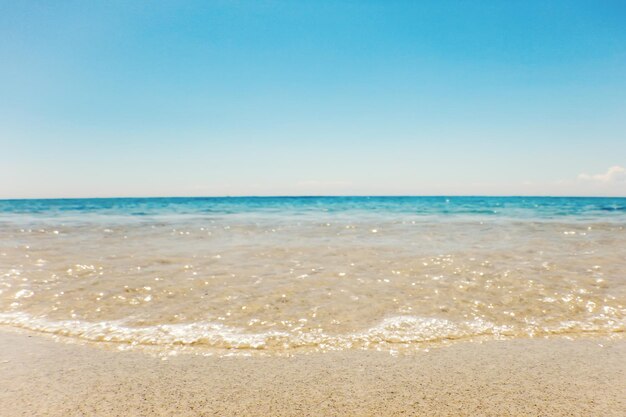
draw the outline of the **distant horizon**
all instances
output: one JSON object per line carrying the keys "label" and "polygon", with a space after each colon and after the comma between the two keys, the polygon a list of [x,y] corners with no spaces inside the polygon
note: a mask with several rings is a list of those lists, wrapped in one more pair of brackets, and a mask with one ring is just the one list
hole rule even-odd
{"label": "distant horizon", "polygon": [[104,196],[92,197],[54,197],[32,198],[0,198],[0,201],[18,201],[41,200],[94,200],[149,199],[226,199],[231,198],[236,199],[255,198],[262,199],[266,198],[270,199],[273,198],[278,199],[283,198],[287,199],[292,198],[365,198],[543,198],[566,199],[626,199],[626,195],[623,196],[617,195],[518,195],[450,195],[440,194],[442,195],[218,195],[210,196],[206,195],[186,196],[114,196],[108,197]]}

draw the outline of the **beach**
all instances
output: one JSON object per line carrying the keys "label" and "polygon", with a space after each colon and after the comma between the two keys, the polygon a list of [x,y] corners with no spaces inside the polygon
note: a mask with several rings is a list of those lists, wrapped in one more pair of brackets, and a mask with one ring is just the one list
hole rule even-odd
{"label": "beach", "polygon": [[0,417],[405,416],[626,417],[626,2],[557,1],[489,2],[445,1],[138,1],[126,2],[3,1],[0,8]]}
{"label": "beach", "polygon": [[626,386],[625,298],[626,199],[431,197],[340,198],[247,198],[43,200],[0,201],[0,408],[2,416],[241,415],[262,416],[337,415],[498,416],[623,415]]}
{"label": "beach", "polygon": [[59,343],[49,338],[3,330],[0,334],[0,408],[3,416],[192,416],[228,415],[249,416],[318,416],[327,415],[360,416],[376,415],[389,416],[624,416],[626,385],[626,343],[622,340],[514,340],[479,343],[462,343],[407,355],[393,356],[386,352],[348,351],[277,357],[207,357],[199,355],[171,355],[167,360],[135,351],[119,352],[83,345]]}

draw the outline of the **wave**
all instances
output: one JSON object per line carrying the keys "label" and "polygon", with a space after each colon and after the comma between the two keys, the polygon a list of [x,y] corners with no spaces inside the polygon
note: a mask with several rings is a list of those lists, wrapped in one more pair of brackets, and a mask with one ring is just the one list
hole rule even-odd
{"label": "wave", "polygon": [[96,322],[73,320],[52,321],[22,313],[1,313],[0,324],[48,334],[79,339],[83,341],[116,343],[134,346],[154,346],[168,348],[180,346],[234,350],[287,351],[307,348],[320,351],[355,349],[377,349],[399,345],[416,345],[482,337],[495,339],[499,338],[532,337],[554,335],[571,335],[591,333],[608,334],[625,332],[626,324],[625,320],[613,320],[598,322],[563,321],[556,325],[550,326],[529,325],[523,328],[501,325],[478,319],[466,322],[457,323],[444,319],[413,316],[397,316],[384,319],[377,325],[363,331],[334,335],[321,332],[293,333],[274,331],[255,333],[217,323],[197,322],[178,324],[164,324],[140,327],[128,326],[123,320]]}
{"label": "wave", "polygon": [[617,211],[626,211],[626,206],[604,206],[599,209],[603,211],[608,211],[612,212]]}

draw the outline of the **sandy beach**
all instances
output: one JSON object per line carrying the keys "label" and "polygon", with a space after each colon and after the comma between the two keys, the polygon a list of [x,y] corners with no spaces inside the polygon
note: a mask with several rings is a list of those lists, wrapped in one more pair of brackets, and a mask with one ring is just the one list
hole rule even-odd
{"label": "sandy beach", "polygon": [[0,8],[0,417],[391,416],[626,417],[626,12],[626,1],[494,2],[440,1],[138,1],[3,1]]}
{"label": "sandy beach", "polygon": [[194,355],[180,355],[163,360],[140,352],[117,352],[86,345],[58,343],[46,337],[3,330],[0,336],[0,407],[3,416],[174,416],[230,415],[261,416],[344,415],[355,416],[377,415],[480,416],[622,416],[626,407],[626,343],[622,340],[578,339],[537,339],[464,343],[406,355],[394,356],[382,352],[350,351],[281,357],[210,357]]}

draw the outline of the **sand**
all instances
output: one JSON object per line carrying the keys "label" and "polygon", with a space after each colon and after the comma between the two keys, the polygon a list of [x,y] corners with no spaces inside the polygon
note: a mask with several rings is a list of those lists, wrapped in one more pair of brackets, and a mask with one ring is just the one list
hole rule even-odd
{"label": "sand", "polygon": [[288,357],[206,357],[194,355],[181,355],[164,360],[139,352],[119,352],[82,345],[56,342],[46,337],[2,330],[0,334],[0,415],[5,416],[295,416],[341,415],[352,416],[625,416],[626,410],[626,341],[550,339],[496,341],[480,343],[462,343],[404,356],[395,356],[381,352],[349,351]]}

